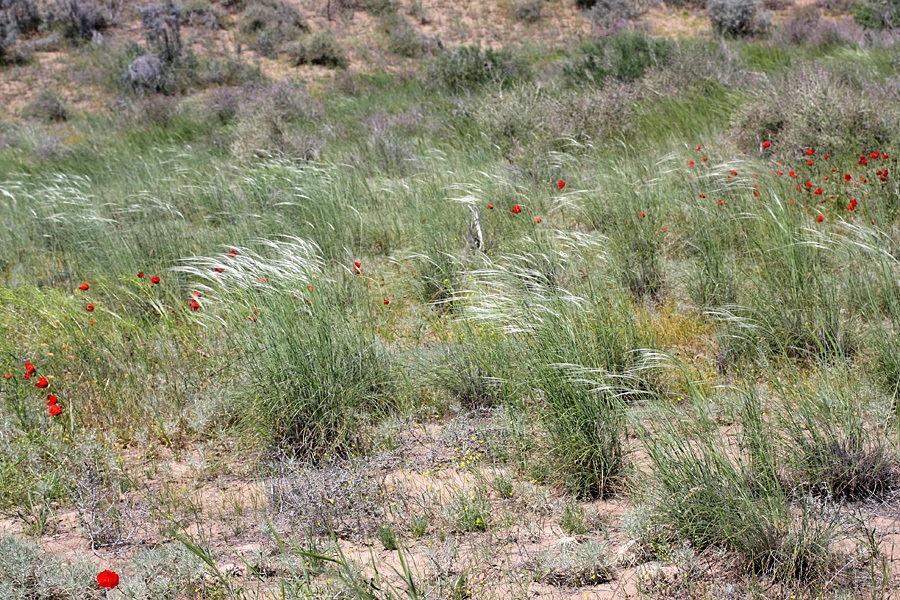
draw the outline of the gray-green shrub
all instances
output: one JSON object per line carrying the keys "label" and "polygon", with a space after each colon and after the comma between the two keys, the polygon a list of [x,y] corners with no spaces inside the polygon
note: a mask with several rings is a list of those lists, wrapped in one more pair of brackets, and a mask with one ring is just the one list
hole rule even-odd
{"label": "gray-green shrub", "polygon": [[707,0],[706,9],[714,30],[717,34],[735,37],[742,37],[764,32],[770,27],[770,15],[763,7],[759,0]]}

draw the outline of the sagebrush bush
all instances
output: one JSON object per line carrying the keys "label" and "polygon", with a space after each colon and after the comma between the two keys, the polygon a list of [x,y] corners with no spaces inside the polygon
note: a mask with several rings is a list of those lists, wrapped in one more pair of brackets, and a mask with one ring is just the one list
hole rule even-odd
{"label": "sagebrush bush", "polygon": [[762,138],[789,148],[827,148],[835,155],[854,156],[863,145],[890,145],[896,138],[896,129],[891,124],[900,114],[894,100],[900,93],[893,85],[873,85],[865,80],[865,76],[849,71],[840,72],[832,68],[804,64],[788,71],[754,96],[754,101],[741,107],[733,116],[733,132],[743,149],[755,148]]}
{"label": "sagebrush bush", "polygon": [[0,14],[5,13],[6,17],[15,24],[16,30],[23,35],[30,35],[38,30],[45,20],[37,3],[33,0],[0,0]]}
{"label": "sagebrush bush", "polygon": [[17,40],[17,29],[14,20],[7,11],[0,10],[0,64],[7,62],[11,56]]}
{"label": "sagebrush bush", "polygon": [[221,9],[215,7],[206,0],[189,0],[181,7],[181,17],[186,24],[193,26],[202,26],[211,30],[224,29],[227,23],[226,16]]}
{"label": "sagebrush bush", "polygon": [[278,50],[286,43],[297,40],[301,35],[309,31],[309,26],[297,9],[293,5],[275,0],[256,0],[243,12],[239,24],[239,30],[244,36],[249,45],[254,48],[261,54],[268,57],[274,57]]}
{"label": "sagebrush bush", "polygon": [[70,40],[79,41],[92,39],[95,32],[105,30],[110,24],[110,17],[104,8],[99,6],[92,0],[63,0],[58,6],[58,11],[54,18],[57,22],[62,22],[64,35]]}
{"label": "sagebrush bush", "polygon": [[540,22],[543,17],[542,9],[544,0],[526,0],[516,6],[515,13],[516,20],[526,23],[532,24]]}
{"label": "sagebrush bush", "polygon": [[61,98],[56,93],[48,89],[44,89],[25,107],[24,115],[30,117],[46,122],[59,122],[68,120],[69,116],[69,111]]}
{"label": "sagebrush bush", "polygon": [[348,67],[348,61],[343,50],[338,43],[332,32],[326,30],[317,32],[307,39],[289,43],[285,46],[285,50],[292,64],[298,66],[304,64],[311,64],[320,65],[332,68],[344,68]]}
{"label": "sagebrush bush", "polygon": [[378,30],[387,39],[387,48],[391,53],[408,58],[419,58],[424,54],[425,48],[422,41],[407,16],[394,11],[389,11],[380,15],[378,19]]}
{"label": "sagebrush bush", "polygon": [[232,149],[238,157],[247,157],[269,153],[295,155],[317,152],[324,144],[321,136],[305,141],[296,130],[300,125],[320,120],[322,113],[322,106],[311,98],[302,85],[291,81],[280,81],[267,87],[259,86],[252,88],[250,93],[255,94],[255,103],[245,103],[239,113],[239,118]]}
{"label": "sagebrush bush", "polygon": [[90,563],[82,562],[67,564],[54,557],[48,556],[36,543],[20,540],[5,534],[0,539],[0,591],[4,598],[11,600],[98,600],[104,596],[96,581],[96,570]]}
{"label": "sagebrush bush", "polygon": [[605,544],[592,540],[583,543],[573,542],[555,550],[544,550],[535,557],[534,568],[534,580],[554,585],[571,587],[592,586],[612,581],[616,575]]}
{"label": "sagebrush bush", "polygon": [[591,9],[589,13],[593,29],[595,34],[602,35],[620,29],[637,16],[637,12],[636,8],[631,0],[598,0]]}
{"label": "sagebrush bush", "polygon": [[760,0],[707,0],[706,11],[710,19],[715,33],[735,37],[742,37],[764,32],[770,27],[770,14],[765,11]]}
{"label": "sagebrush bush", "polygon": [[379,530],[378,521],[384,514],[383,508],[379,502],[381,490],[378,485],[376,467],[361,460],[331,462],[319,467],[282,457],[274,463],[274,475],[270,481],[268,492],[269,507],[277,516],[287,520],[298,536],[334,534],[356,538],[374,534]]}

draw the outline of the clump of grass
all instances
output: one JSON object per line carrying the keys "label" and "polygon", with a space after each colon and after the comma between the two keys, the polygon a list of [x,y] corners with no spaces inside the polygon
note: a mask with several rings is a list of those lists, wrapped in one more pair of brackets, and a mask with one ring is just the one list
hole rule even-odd
{"label": "clump of grass", "polygon": [[571,543],[554,550],[547,550],[540,553],[535,557],[534,576],[535,580],[553,585],[574,587],[589,586],[608,582],[613,580],[615,576],[605,545],[599,542],[591,540],[583,543]]}
{"label": "clump of grass", "polygon": [[643,33],[633,32],[623,32],[607,38],[601,38],[581,46],[582,56],[564,66],[563,74],[566,81],[572,85],[590,84],[603,86],[608,78],[626,82],[640,79],[651,68],[665,65],[673,53],[673,44],[667,40],[652,38]]}
{"label": "clump of grass", "polygon": [[398,547],[398,543],[395,532],[390,526],[382,525],[378,531],[378,538],[381,542],[384,548],[389,551],[395,551]]}
{"label": "clump of grass", "polygon": [[513,498],[515,490],[513,480],[508,476],[501,474],[494,478],[493,483],[493,487],[501,499],[502,498]]}
{"label": "clump of grass", "polygon": [[425,535],[429,524],[429,519],[427,515],[420,515],[412,518],[410,525],[410,532],[414,539],[418,539]]}
{"label": "clump of grass", "polygon": [[[342,315],[352,306],[353,296],[335,290],[335,283],[321,281],[323,264],[319,247],[305,240],[261,241],[259,246],[268,256],[246,249],[235,257],[191,259],[182,270],[205,280],[210,297],[222,301],[232,316],[247,323],[241,338],[250,368],[258,375],[253,394],[247,400],[245,423],[251,431],[255,430],[271,443],[299,457],[320,461],[326,455],[349,455],[363,444],[360,418],[387,408],[394,403],[397,375],[387,355],[377,344],[364,322],[354,322]],[[214,265],[227,263],[227,269],[218,280]],[[321,285],[311,301],[309,288],[314,284]],[[247,322],[248,317],[257,315],[258,321]],[[297,328],[297,319],[304,324]]]}
{"label": "clump of grass", "polygon": [[579,503],[573,500],[569,500],[563,504],[562,512],[559,519],[560,526],[564,532],[570,535],[584,535],[589,529],[585,512]]}
{"label": "clump of grass", "polygon": [[[652,437],[644,427],[639,429],[641,438],[645,440],[661,493],[653,509],[665,531],[689,543],[698,551],[714,545],[736,551],[754,573],[770,575],[781,580],[823,583],[834,576],[839,558],[834,546],[841,536],[839,516],[807,501],[795,507],[776,477],[763,477],[763,485],[759,484],[759,466],[743,455],[731,459],[727,443],[716,430],[706,410],[698,405],[691,425],[668,411],[670,420],[662,420],[663,426],[655,427]],[[759,438],[757,445],[767,441]],[[771,435],[767,443],[774,444]]]}
{"label": "clump of grass", "polygon": [[447,518],[454,530],[460,532],[471,532],[486,531],[490,522],[491,506],[483,491],[477,487],[470,491],[460,490],[446,507]]}

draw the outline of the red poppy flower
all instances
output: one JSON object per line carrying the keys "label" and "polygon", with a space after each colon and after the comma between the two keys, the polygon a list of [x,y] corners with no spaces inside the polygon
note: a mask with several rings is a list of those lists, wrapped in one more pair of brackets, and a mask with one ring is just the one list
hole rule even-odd
{"label": "red poppy flower", "polygon": [[824,160],[825,159],[827,160],[829,157],[828,153],[827,155],[826,153],[824,156]]}
{"label": "red poppy flower", "polygon": [[79,289],[83,291],[87,291],[89,288],[89,284],[85,282],[79,286]]}
{"label": "red poppy flower", "polygon": [[758,197],[759,196],[759,192],[758,191],[754,191],[754,197]]}
{"label": "red poppy flower", "polygon": [[789,203],[789,205],[794,205],[792,204],[794,203],[792,199]]}
{"label": "red poppy flower", "polygon": [[384,299],[384,305],[388,305],[389,304],[389,300],[388,299]]}
{"label": "red poppy flower", "polygon": [[721,207],[722,206],[724,205],[724,201],[720,200],[719,199],[718,203]]}
{"label": "red poppy flower", "polygon": [[699,144],[697,147],[698,152],[700,149],[701,151],[701,147]]}
{"label": "red poppy flower", "polygon": [[158,276],[155,276],[151,277],[151,285],[160,283],[160,277]]}
{"label": "red poppy flower", "polygon": [[814,185],[809,181],[807,181],[805,185],[806,185],[807,188],[810,188]]}
{"label": "red poppy flower", "polygon": [[782,171],[778,171],[777,173],[780,177],[781,175],[782,177],[783,173]]}
{"label": "red poppy flower", "polygon": [[698,195],[700,196],[698,197],[702,198],[706,198],[706,195],[702,193]]}
{"label": "red poppy flower", "polygon": [[810,166],[812,166],[814,163],[814,161],[812,160],[810,160],[806,163]]}
{"label": "red poppy flower", "polygon": [[258,319],[256,318],[258,317],[250,315],[252,316],[248,316],[248,320],[255,322]]}
{"label": "red poppy flower", "polygon": [[47,398],[47,405],[50,406],[57,404],[58,400],[58,399],[55,395],[51,394],[49,394]]}
{"label": "red poppy flower", "polygon": [[355,262],[354,264],[356,268],[360,268],[361,267],[361,263],[359,262]]}
{"label": "red poppy flower", "polygon": [[559,180],[558,185],[558,189],[563,189],[565,185],[565,182],[561,180]]}
{"label": "red poppy flower", "polygon": [[13,378],[13,375],[11,374],[6,374],[5,373],[4,378],[10,379]]}
{"label": "red poppy flower", "polygon": [[94,305],[89,303],[87,306],[87,311],[89,312],[93,312],[94,308]]}
{"label": "red poppy flower", "polygon": [[233,257],[237,254],[235,250],[231,250],[228,255],[229,257]]}
{"label": "red poppy flower", "polygon": [[214,268],[214,271],[218,273],[220,273],[224,272],[224,268],[218,267],[219,268]]}
{"label": "red poppy flower", "polygon": [[144,277],[144,273],[143,272],[139,272],[137,275],[138,278],[142,278]]}
{"label": "red poppy flower", "polygon": [[646,213],[644,212],[639,212],[639,216],[642,218],[644,218],[646,217]]}
{"label": "red poppy flower", "polygon": [[111,589],[116,587],[119,582],[119,577],[114,571],[105,570],[97,575],[97,581],[99,586],[105,588]]}
{"label": "red poppy flower", "polygon": [[836,168],[832,168],[831,171],[832,172],[836,172]]}
{"label": "red poppy flower", "polygon": [[880,154],[881,153],[876,151],[871,154],[869,158],[878,158]]}
{"label": "red poppy flower", "polygon": [[360,274],[360,272],[361,272],[359,268],[355,267],[354,268],[355,274]]}
{"label": "red poppy flower", "polygon": [[817,223],[821,223],[824,219],[824,216],[820,214],[817,218],[816,221]]}
{"label": "red poppy flower", "polygon": [[689,166],[693,167],[695,163],[693,162],[695,161],[691,160],[689,162]]}
{"label": "red poppy flower", "polygon": [[60,406],[54,404],[48,409],[48,413],[52,416],[56,416],[60,414],[62,410]]}
{"label": "red poppy flower", "polygon": [[93,326],[94,325],[96,325],[96,322],[92,320],[91,321],[90,319],[89,324]]}
{"label": "red poppy flower", "polygon": [[791,177],[795,177],[795,172],[792,170],[789,171],[789,176]]}
{"label": "red poppy flower", "polygon": [[494,206],[493,204],[489,204],[488,207],[488,209],[492,210]]}
{"label": "red poppy flower", "polygon": [[521,211],[521,207],[519,205],[515,205],[512,210],[513,214],[517,214]]}
{"label": "red poppy flower", "polygon": [[667,227],[663,227],[662,230],[664,232],[666,232],[668,228]]}
{"label": "red poppy flower", "polygon": [[705,156],[703,156],[702,159],[703,162],[706,162],[707,161],[707,157]]}
{"label": "red poppy flower", "polygon": [[764,149],[766,149],[770,147],[770,142],[766,141],[764,141],[762,145]]}
{"label": "red poppy flower", "polygon": [[540,223],[541,222],[541,218],[540,217],[536,217],[535,220],[536,223]]}
{"label": "red poppy flower", "polygon": [[733,175],[737,175],[737,171],[736,170],[732,170],[731,173]]}
{"label": "red poppy flower", "polygon": [[881,158],[883,159],[887,159],[888,157],[889,156],[885,153],[882,153]]}
{"label": "red poppy flower", "polygon": [[191,297],[193,298],[197,298],[202,297],[202,293],[196,291],[191,293]]}
{"label": "red poppy flower", "polygon": [[26,362],[25,365],[26,372],[31,373],[32,373],[36,370],[35,369],[34,365],[30,362]]}
{"label": "red poppy flower", "polygon": [[35,385],[36,387],[41,388],[46,388],[48,385],[48,380],[44,377],[42,376]]}
{"label": "red poppy flower", "polygon": [[200,304],[195,300],[191,300],[189,304],[194,311],[196,311],[200,308]]}
{"label": "red poppy flower", "polygon": [[814,194],[819,195],[821,195],[823,192],[821,188],[817,188],[814,193]]}
{"label": "red poppy flower", "polygon": [[852,178],[853,177],[849,174],[846,174],[844,177],[845,182],[849,182]]}
{"label": "red poppy flower", "polygon": [[313,286],[309,285],[307,287],[310,292],[314,291],[314,290]]}
{"label": "red poppy flower", "polygon": [[812,149],[808,149],[806,154],[810,156],[814,154],[814,150]]}

